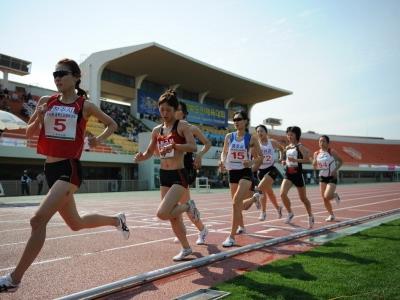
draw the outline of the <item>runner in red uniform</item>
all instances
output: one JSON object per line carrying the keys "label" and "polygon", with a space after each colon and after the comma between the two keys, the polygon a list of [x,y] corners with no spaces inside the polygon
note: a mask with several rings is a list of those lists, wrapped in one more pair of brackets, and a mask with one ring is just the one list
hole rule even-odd
{"label": "runner in red uniform", "polygon": [[[203,145],[202,149],[194,156],[194,152],[187,152],[184,157],[184,166],[188,173],[188,182],[189,186],[195,181],[197,174],[197,170],[201,169],[203,155],[211,148],[211,142],[207,138],[201,131],[200,128],[190,123],[190,128],[194,137],[198,139]],[[198,237],[196,241],[196,245],[201,245],[205,244],[205,239],[208,233],[208,229],[199,218],[196,222],[191,214],[189,212],[187,215],[191,221],[197,228],[199,230]],[[175,114],[176,119],[181,120],[186,120],[188,114],[189,114],[185,103],[180,101],[178,108]],[[191,199],[189,187],[187,190],[187,196],[184,198],[182,203],[184,203]],[[175,242],[179,241],[176,237]]]}
{"label": "runner in red uniform", "polygon": [[188,211],[192,215],[195,222],[199,219],[200,215],[193,200],[189,200],[183,204],[178,203],[187,197],[188,189],[188,175],[184,165],[184,156],[185,152],[194,152],[197,150],[194,138],[189,124],[185,121],[176,119],[175,114],[179,104],[176,94],[173,90],[169,90],[160,96],[158,104],[160,113],[163,123],[155,127],[152,132],[151,139],[147,149],[144,153],[140,152],[135,156],[134,161],[139,162],[146,160],[154,155],[159,155],[160,159],[160,190],[162,199],[157,212],[157,217],[162,220],[169,220],[174,233],[181,243],[182,249],[179,254],[173,257],[173,260],[178,261],[182,260],[187,256],[191,254],[192,250],[188,243],[181,214]]}
{"label": "runner in red uniform", "polygon": [[113,120],[92,103],[88,101],[86,93],[79,87],[81,74],[79,67],[74,60],[64,59],[57,63],[53,77],[59,93],[50,97],[46,96],[41,98],[34,113],[28,123],[27,134],[29,139],[40,131],[37,152],[46,156],[44,168],[46,179],[50,188],[48,193],[30,222],[32,229],[31,234],[21,258],[14,271],[0,278],[0,292],[13,292],[17,290],[23,275],[38,255],[45,241],[47,224],[55,213],[58,211],[69,227],[74,231],[102,226],[114,226],[121,231],[125,239],[129,238],[129,230],[126,225],[125,216],[122,212],[116,216],[106,216],[94,214],[79,216],[73,195],[78,189],[82,181],[80,158],[83,148],[86,123],[89,117],[93,115],[107,126],[100,136],[89,138],[89,144],[93,147],[102,142],[116,130],[117,126]]}

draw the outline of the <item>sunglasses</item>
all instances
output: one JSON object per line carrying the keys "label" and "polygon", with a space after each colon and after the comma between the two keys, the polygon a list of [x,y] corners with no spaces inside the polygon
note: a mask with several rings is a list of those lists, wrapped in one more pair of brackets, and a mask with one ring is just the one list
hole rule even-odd
{"label": "sunglasses", "polygon": [[53,77],[55,78],[59,77],[61,78],[69,74],[72,74],[72,72],[63,70],[59,70],[61,71],[57,71],[53,72]]}
{"label": "sunglasses", "polygon": [[238,122],[244,120],[243,118],[233,118],[233,122]]}

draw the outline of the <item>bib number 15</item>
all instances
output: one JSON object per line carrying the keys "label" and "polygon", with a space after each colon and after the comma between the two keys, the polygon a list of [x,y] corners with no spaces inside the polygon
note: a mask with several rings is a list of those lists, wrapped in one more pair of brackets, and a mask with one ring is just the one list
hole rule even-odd
{"label": "bib number 15", "polygon": [[243,152],[233,152],[231,153],[234,160],[244,160],[245,158],[245,153]]}

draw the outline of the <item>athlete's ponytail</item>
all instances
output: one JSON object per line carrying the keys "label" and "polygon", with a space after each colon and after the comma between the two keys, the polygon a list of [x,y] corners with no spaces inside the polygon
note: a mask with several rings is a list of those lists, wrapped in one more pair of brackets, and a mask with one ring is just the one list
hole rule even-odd
{"label": "athlete's ponytail", "polygon": [[87,100],[88,98],[87,94],[83,89],[82,90],[79,86],[81,82],[80,78],[76,83],[75,86],[75,87],[77,90],[77,95],[80,96],[84,96]]}

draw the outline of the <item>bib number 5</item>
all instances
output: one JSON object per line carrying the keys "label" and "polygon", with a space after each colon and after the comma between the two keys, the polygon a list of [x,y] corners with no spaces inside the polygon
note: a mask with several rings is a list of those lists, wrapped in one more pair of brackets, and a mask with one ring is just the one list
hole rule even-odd
{"label": "bib number 5", "polygon": [[62,132],[65,131],[66,127],[66,121],[68,121],[64,118],[60,119],[55,119],[55,120],[54,124],[53,129],[58,132]]}

